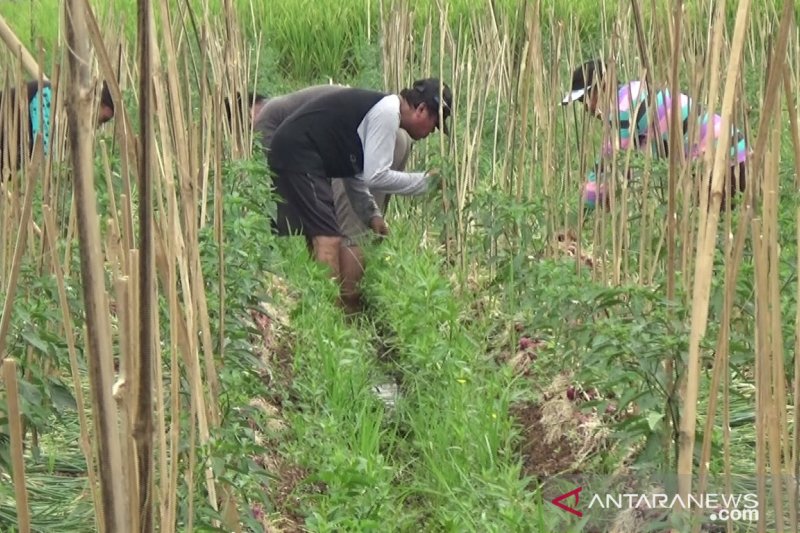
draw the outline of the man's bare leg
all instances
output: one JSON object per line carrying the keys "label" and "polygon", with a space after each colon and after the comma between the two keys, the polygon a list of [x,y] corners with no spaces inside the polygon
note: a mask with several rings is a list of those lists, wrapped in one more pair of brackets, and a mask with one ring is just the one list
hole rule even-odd
{"label": "man's bare leg", "polygon": [[359,286],[364,274],[364,254],[360,247],[353,245],[347,245],[343,243],[339,254],[341,286],[341,294],[342,304],[345,310],[349,314],[354,314],[360,312],[362,308],[361,294]]}
{"label": "man's bare leg", "polygon": [[313,250],[313,256],[315,260],[325,264],[330,268],[331,276],[339,280],[339,264],[340,248],[342,241],[342,237],[338,236],[317,236],[312,238]]}
{"label": "man's bare leg", "polygon": [[331,275],[340,285],[338,304],[347,314],[354,314],[360,311],[360,294],[357,289],[363,274],[363,260],[361,250],[356,248],[354,253],[351,247],[345,246],[342,237],[313,237],[314,258],[318,261],[327,265],[330,269]]}

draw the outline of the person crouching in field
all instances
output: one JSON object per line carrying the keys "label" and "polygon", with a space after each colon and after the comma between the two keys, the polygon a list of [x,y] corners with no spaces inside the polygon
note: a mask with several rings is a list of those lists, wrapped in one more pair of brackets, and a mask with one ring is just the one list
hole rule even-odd
{"label": "person crouching in field", "polygon": [[[671,96],[669,90],[660,90],[655,94],[656,112],[648,109],[649,99],[645,83],[638,81],[630,81],[616,87],[616,111],[603,109],[600,96],[608,89],[605,77],[606,69],[603,60],[595,59],[586,62],[573,71],[571,90],[563,97],[562,105],[567,105],[574,101],[582,101],[588,113],[600,120],[608,120],[612,129],[617,128],[617,139],[606,139],[603,144],[602,154],[597,160],[595,167],[589,172],[583,188],[584,205],[592,210],[599,200],[608,208],[607,184],[602,179],[605,160],[612,158],[617,151],[623,151],[632,148],[644,152],[651,149],[654,157],[669,155],[669,132],[672,110]],[[685,157],[693,162],[700,159],[707,150],[715,148],[716,142],[730,143],[730,165],[723,191],[721,209],[725,209],[727,199],[732,204],[736,194],[746,189],[745,164],[748,149],[743,133],[733,126],[728,134],[721,130],[722,117],[704,112],[697,113],[696,128],[699,140],[690,147],[689,133],[690,115],[694,104],[689,96],[680,93],[680,116]],[[654,117],[657,123],[654,127],[650,124]]]}
{"label": "person crouching in field", "polygon": [[360,244],[370,229],[382,237],[389,233],[383,217],[389,194],[418,195],[426,192],[433,172],[404,172],[412,141],[426,138],[436,127],[447,133],[447,124],[439,124],[440,112],[445,120],[450,115],[452,100],[450,89],[434,77],[417,81],[396,95],[370,90],[337,86],[318,86],[304,89],[278,99],[270,99],[257,116],[254,131],[261,136],[278,197],[278,213],[272,229],[278,235],[287,236],[297,232],[305,237],[309,251],[315,259],[327,265],[340,284],[340,303],[348,313],[357,312],[361,306],[358,286],[364,272],[364,259]]}
{"label": "person crouching in field", "polygon": [[[5,181],[5,169],[11,174],[20,168],[22,155],[25,151],[26,141],[28,148],[28,157],[32,155],[36,136],[41,134],[44,155],[48,155],[50,150],[52,103],[53,96],[51,83],[46,81],[40,82],[35,80],[27,82],[23,88],[12,87],[0,93],[0,177]],[[98,127],[112,119],[114,115],[114,104],[107,83],[103,82],[96,123]],[[16,96],[21,92],[25,96],[23,114],[19,116],[19,103]],[[12,144],[14,123],[18,125],[16,136],[16,150],[12,150]]]}
{"label": "person crouching in field", "polygon": [[[341,296],[346,309],[350,313],[358,311],[361,307],[361,298],[359,286],[364,273],[365,260],[361,246],[371,231],[363,223],[353,209],[347,196],[346,181],[340,178],[332,179],[333,199],[337,221],[344,236],[340,250],[340,258]],[[319,96],[336,92],[345,86],[328,84],[308,87],[292,93],[267,100],[257,113],[254,125],[254,131],[259,138],[267,154],[273,134],[284,120],[295,110],[305,103]],[[398,128],[390,170],[404,172],[411,150],[413,142],[408,133]],[[403,188],[381,191],[370,186],[370,190],[382,214],[387,210],[391,193],[403,194],[407,192]]]}
{"label": "person crouching in field", "polygon": [[[235,109],[239,110],[238,117],[238,123],[246,129],[249,128],[251,123],[254,122],[256,117],[269,99],[265,95],[251,91],[246,94],[248,107],[244,108],[242,101],[242,97],[241,93],[236,92],[235,103]],[[233,123],[232,121],[233,117],[230,99],[225,96],[224,103],[228,126],[232,127]],[[249,116],[245,117],[243,112],[249,107]]]}

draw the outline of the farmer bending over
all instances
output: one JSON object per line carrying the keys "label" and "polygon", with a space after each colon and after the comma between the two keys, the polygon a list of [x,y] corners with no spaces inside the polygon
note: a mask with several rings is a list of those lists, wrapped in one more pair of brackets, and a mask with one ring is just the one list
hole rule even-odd
{"label": "farmer bending over", "polygon": [[[332,180],[333,199],[337,221],[344,236],[340,250],[340,259],[341,295],[345,309],[351,314],[361,309],[359,285],[364,273],[365,259],[360,244],[370,231],[354,211],[347,196],[345,179],[337,178]],[[282,122],[296,109],[315,98],[341,90],[345,86],[328,84],[308,87],[292,93],[267,100],[257,112],[254,125],[254,132],[259,136],[266,155],[268,153],[273,135]],[[390,170],[404,171],[412,146],[412,140],[405,130],[398,128]],[[403,193],[403,189],[380,191],[370,186],[370,190],[381,212],[386,212],[391,192]]]}
{"label": "farmer bending over", "polygon": [[[239,124],[244,125],[246,124],[245,128],[249,128],[250,122],[255,120],[255,118],[269,99],[262,94],[250,91],[246,96],[250,111],[249,116],[245,119],[241,93],[237,92],[235,99],[235,106],[238,111],[237,115],[239,119]],[[224,103],[228,125],[232,128],[232,112],[230,99],[225,96]]]}
{"label": "farmer bending over", "polygon": [[[19,104],[16,98],[18,88],[14,87],[0,93],[0,176],[5,180],[4,168],[8,168],[13,174],[20,166],[26,138],[30,156],[33,152],[34,140],[40,132],[42,136],[43,153],[47,155],[50,150],[50,143],[52,106],[52,87],[50,82],[43,81],[40,89],[38,80],[26,82],[24,89],[25,100],[24,114],[20,119],[16,117]],[[103,82],[96,122],[97,127],[114,118],[114,104],[107,84]],[[16,137],[18,146],[15,156],[11,154],[11,147],[7,139],[11,138],[12,128],[15,123],[19,124]]]}
{"label": "farmer bending over", "polygon": [[[395,94],[355,88],[328,89],[325,94],[308,99],[283,120],[270,137],[262,138],[279,199],[276,219],[272,228],[278,235],[287,236],[296,232],[302,234],[313,257],[328,266],[341,285],[341,303],[348,312],[358,308],[357,286],[361,274],[360,249],[353,252],[345,238],[357,236],[346,232],[360,230],[340,226],[332,180],[340,177],[343,194],[361,225],[382,236],[389,234],[381,209],[371,191],[409,195],[423,194],[427,189],[432,171],[410,173],[391,169],[401,161],[395,155],[399,127],[413,140],[423,139],[439,126],[447,134],[446,123],[439,125],[440,111],[445,120],[451,112],[452,96],[448,87],[435,78],[416,81],[413,86]],[[262,123],[258,131],[271,129]],[[268,120],[261,114],[256,121]],[[340,214],[348,209],[339,205]]]}
{"label": "farmer bending over", "polygon": [[[596,59],[585,62],[573,72],[571,89],[560,102],[565,105],[577,100],[583,102],[587,111],[601,121],[607,116],[612,128],[617,128],[618,140],[606,139],[594,169],[590,171],[583,189],[584,204],[592,210],[599,199],[608,207],[606,186],[602,179],[604,161],[612,157],[617,150],[623,151],[631,147],[643,152],[651,149],[655,158],[659,156],[659,143],[663,148],[663,156],[668,155],[668,145],[672,106],[669,90],[660,90],[655,94],[657,126],[650,127],[652,114],[648,109],[648,96],[645,84],[637,80],[619,85],[616,90],[618,113],[616,120],[612,120],[613,111],[603,110],[599,95],[607,89],[605,77],[606,69],[602,60]],[[730,133],[723,133],[721,127],[722,117],[704,112],[697,113],[696,125],[699,141],[690,146],[689,134],[690,114],[694,103],[686,94],[680,94],[680,110],[685,158],[693,161],[698,160],[709,148],[713,149],[718,141],[730,144],[730,168],[724,188],[721,208],[725,209],[726,197],[733,198],[737,193],[745,191],[745,162],[747,155],[747,147],[743,133],[732,126]],[[652,137],[660,134],[660,143]]]}

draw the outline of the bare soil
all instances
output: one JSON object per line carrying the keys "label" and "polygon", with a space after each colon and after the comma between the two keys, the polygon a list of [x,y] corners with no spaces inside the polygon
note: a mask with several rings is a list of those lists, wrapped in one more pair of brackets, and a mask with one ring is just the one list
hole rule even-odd
{"label": "bare soil", "polygon": [[[275,479],[275,483],[270,487],[265,487],[274,506],[273,513],[265,513],[260,509],[253,509],[254,516],[262,522],[265,532],[273,533],[282,532],[292,533],[305,531],[303,517],[300,511],[300,501],[297,495],[300,490],[309,490],[306,482],[309,472],[300,466],[293,464],[280,454],[278,436],[287,428],[282,412],[283,399],[276,391],[289,390],[293,377],[291,340],[285,316],[273,308],[268,311],[251,310],[251,317],[260,334],[260,338],[255,340],[254,345],[265,365],[266,371],[261,375],[265,382],[265,397],[252,399],[251,405],[266,413],[267,419],[266,427],[253,427],[269,452],[260,457],[256,457],[255,461],[264,467]],[[311,487],[311,490],[324,490],[324,487]]]}

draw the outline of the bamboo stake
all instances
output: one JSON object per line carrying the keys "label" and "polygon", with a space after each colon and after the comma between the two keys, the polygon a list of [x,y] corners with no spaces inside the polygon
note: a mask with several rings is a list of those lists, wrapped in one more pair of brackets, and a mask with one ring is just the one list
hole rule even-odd
{"label": "bamboo stake", "polygon": [[[187,292],[188,301],[198,316],[194,318],[200,322],[204,351],[204,360],[210,400],[207,405],[208,412],[204,414],[213,428],[219,424],[218,406],[219,388],[218,378],[211,351],[210,329],[208,325],[208,315],[206,309],[205,293],[200,266],[199,251],[196,246],[187,248],[188,256],[186,263],[187,269],[184,289],[193,288]],[[178,171],[181,178],[181,188],[183,204],[184,223],[183,227],[185,241],[192,243],[197,241],[197,193],[192,174],[188,171],[190,164],[185,134],[187,130],[183,115],[178,107],[173,107],[173,120],[175,124],[176,139],[174,144],[178,157]],[[179,99],[180,93],[177,82],[178,70],[174,44],[168,28],[165,32],[165,46],[167,50],[168,62],[167,78],[170,97],[174,100]],[[167,3],[163,0],[160,4],[163,20],[169,20]],[[206,479],[211,482],[213,476],[209,468]],[[213,498],[215,490],[209,490],[209,499]],[[205,439],[204,433],[201,429],[201,438]],[[194,281],[193,286],[188,280]]]}
{"label": "bamboo stake", "polygon": [[757,218],[752,222],[752,230],[754,242],[756,314],[755,331],[756,360],[755,365],[755,381],[757,390],[755,410],[756,416],[756,444],[755,448],[756,456],[757,489],[759,509],[758,532],[762,533],[766,532],[766,512],[767,490],[766,480],[767,472],[766,427],[768,422],[770,367],[768,363],[767,343],[765,327],[767,320],[767,296],[768,292],[766,284],[767,272],[767,252],[763,234],[761,220]]}
{"label": "bamboo stake", "polygon": [[[193,279],[197,284],[193,291],[197,299],[196,304],[200,321],[206,367],[206,378],[211,388],[211,402],[209,402],[209,417],[213,426],[219,426],[217,397],[219,388],[212,350],[211,327],[207,307],[206,294],[204,288],[203,273],[200,267],[199,255],[194,253],[198,247],[193,247],[190,254],[190,260],[195,262],[194,275]],[[238,33],[234,24],[236,17],[230,2],[226,1],[224,5],[227,35],[226,58],[222,59],[228,69],[239,64],[230,57],[241,57],[241,49],[238,45]],[[241,532],[236,501],[229,486],[222,484],[219,488],[223,521],[226,531]],[[246,120],[236,128],[236,120],[234,119],[235,156],[247,156],[251,153],[253,120]],[[224,269],[220,269],[219,284],[221,288],[220,297],[224,303]],[[217,197],[218,214],[221,228],[222,206],[221,197]],[[228,74],[235,79],[247,77],[241,75],[243,68]],[[248,115],[250,110],[250,102],[242,98],[242,104]],[[220,266],[222,267],[223,250],[220,232]],[[190,154],[190,163],[200,159],[199,154]],[[225,312],[221,312],[220,325],[224,324]],[[222,195],[221,180],[217,189],[217,194]],[[223,360],[222,343],[220,344],[219,358]],[[217,173],[218,179],[222,179],[222,173]],[[223,339],[224,328],[219,333]],[[234,117],[238,118],[239,113],[234,113]],[[199,134],[194,137],[199,138],[203,134]],[[220,309],[224,311],[224,305]]]}
{"label": "bamboo stake", "polygon": [[[188,372],[191,390],[191,416],[193,421],[196,417],[202,443],[206,443],[210,437],[208,414],[201,376],[196,335],[189,335],[188,331],[196,331],[195,301],[192,295],[194,291],[187,259],[183,252],[186,247],[179,219],[180,211],[175,193],[168,197],[168,211],[174,226],[170,225],[167,229],[168,234],[174,239],[173,246],[164,252],[170,255],[181,253],[175,257],[186,314],[172,315],[172,320],[178,321],[179,340],[178,345]],[[217,506],[216,491],[213,480],[213,474],[210,466],[205,470],[209,504],[216,510]],[[189,492],[193,494],[193,474],[186,477],[189,484]],[[190,454],[189,471],[194,468],[194,455]],[[167,178],[167,191],[175,185]],[[162,279],[169,279],[169,275],[162,274]]]}
{"label": "bamboo stake", "polygon": [[[541,85],[539,99],[540,113],[544,118],[545,126],[544,159],[543,163],[542,192],[545,198],[554,198],[555,194],[554,173],[556,148],[556,116],[557,110],[555,106],[547,105],[547,95],[557,93],[558,80],[557,69],[553,68],[550,72],[549,88]],[[552,34],[551,47],[556,51],[553,63],[557,65],[560,63],[562,31],[559,25],[556,33]],[[556,210],[548,210],[546,226],[549,234],[555,233],[557,227]],[[538,49],[536,55],[536,68],[546,72],[546,61],[543,54],[543,49]],[[551,14],[550,21],[554,20]]]}
{"label": "bamboo stake", "polygon": [[[162,283],[165,288],[169,308],[170,324],[170,352],[171,356],[170,373],[171,378],[170,401],[170,420],[179,420],[181,411],[180,394],[180,367],[181,341],[179,325],[182,321],[176,288],[176,274],[175,255],[171,253],[166,253],[162,250],[157,256]],[[160,526],[165,533],[175,532],[175,524],[177,512],[177,505],[179,466],[178,451],[180,440],[180,425],[172,423],[170,429],[169,456],[171,460],[169,472],[163,472],[162,475],[166,475],[166,481],[161,485],[167,498],[165,515],[162,519]],[[170,208],[164,216],[167,220],[167,228],[172,229],[177,222],[177,214]],[[169,240],[158,240],[172,250],[174,242],[174,233],[168,230]],[[174,183],[168,180],[166,184],[169,198],[174,198]]]}
{"label": "bamboo stake", "polygon": [[[678,62],[681,48],[682,26],[682,15],[683,5],[682,0],[674,1],[672,33],[673,43],[671,52],[671,120],[668,125],[670,137],[668,190],[666,239],[667,243],[666,288],[666,297],[669,302],[675,301],[675,252],[676,214],[676,191],[679,174],[679,166],[682,161],[680,146],[680,92]],[[674,382],[673,377],[675,362],[671,353],[665,358],[664,369],[667,395],[670,400],[674,398]],[[668,459],[671,446],[672,438],[671,432],[677,429],[672,426],[671,417],[666,417],[666,428],[663,446]]]}
{"label": "bamboo stake", "polygon": [[136,392],[136,418],[134,430],[138,461],[139,513],[141,532],[153,531],[153,391],[153,346],[155,333],[153,329],[153,229],[152,212],[153,124],[151,25],[153,15],[150,0],[138,0],[138,24],[140,120],[140,148],[138,164],[139,222],[139,245],[138,314],[137,319],[139,335],[138,350],[138,386]]}
{"label": "bamboo stake", "polygon": [[[709,388],[709,401],[702,445],[698,486],[698,493],[705,493],[709,471],[708,468],[711,455],[713,432],[717,406],[719,386],[724,379],[727,386],[729,368],[728,363],[730,332],[730,319],[734,301],[736,284],[749,228],[749,223],[752,216],[752,208],[747,208],[744,213],[732,246],[731,240],[727,238],[728,248],[726,255],[726,266],[724,282],[725,291],[722,312],[720,320],[720,329],[715,350],[715,357],[711,382]],[[723,410],[727,413],[724,405]]]}
{"label": "bamboo stake", "polygon": [[[126,170],[129,161],[137,161],[138,155],[137,139],[133,132],[130,117],[124,105],[120,85],[121,71],[115,76],[115,71],[103,40],[101,32],[92,9],[87,4],[87,24],[92,44],[96,52],[102,75],[108,85],[115,107],[114,127],[121,138],[120,144],[124,149],[122,153],[121,162]],[[129,199],[131,196],[131,189],[128,171],[123,171],[123,192]],[[130,249],[133,245],[133,234],[127,235],[126,246]],[[133,227],[132,220],[129,227]]]}
{"label": "bamboo stake", "polygon": [[771,57],[767,80],[763,107],[764,111],[760,116],[755,148],[751,160],[751,166],[761,168],[767,146],[768,130],[772,121],[774,120],[773,109],[777,105],[779,85],[782,79],[782,72],[785,66],[785,59],[787,52],[789,34],[794,17],[794,6],[788,1],[784,6],[777,40]]}
{"label": "bamboo stake", "polygon": [[6,400],[8,411],[8,422],[10,434],[10,449],[13,468],[12,473],[15,492],[15,502],[14,506],[17,512],[17,523],[20,533],[30,533],[31,528],[25,470],[22,423],[18,392],[16,361],[12,358],[5,358],[3,362],[3,377],[6,387]]}
{"label": "bamboo stake", "polygon": [[[95,509],[102,510],[95,468],[96,461],[90,441],[90,429],[85,413],[85,401],[81,381],[73,323],[66,293],[63,270],[56,254],[56,225],[54,211],[49,205],[43,206],[47,252],[53,257],[52,268],[56,278],[59,302],[69,358],[80,428],[80,445],[86,461],[90,489]],[[102,521],[100,516],[96,516],[96,522],[99,528]]]}
{"label": "bamboo stake", "polygon": [[[795,344],[793,394],[794,401],[793,418],[793,440],[790,469],[791,480],[788,484],[789,499],[790,525],[792,530],[797,531],[800,511],[800,500],[798,496],[800,492],[800,462],[798,458],[800,451],[800,400],[800,355],[800,307],[798,305],[795,320]],[[796,180],[800,178],[800,128],[798,122],[789,69],[786,65],[783,72],[784,94],[787,100],[787,110],[789,114],[793,145]],[[796,210],[796,242],[800,244],[800,206]],[[797,267],[800,271],[800,245],[798,245]],[[797,286],[796,299],[800,302],[800,282]]]}
{"label": "bamboo stake", "polygon": [[71,0],[66,4],[67,42],[70,49],[68,67],[71,84],[68,114],[77,214],[81,268],[86,315],[88,353],[94,416],[97,427],[97,443],[99,451],[100,476],[104,513],[104,532],[128,532],[130,522],[125,515],[124,491],[120,475],[122,462],[119,437],[111,394],[112,356],[110,329],[103,278],[100,245],[101,241],[96,209],[96,200],[93,183],[92,136],[89,107],[90,99],[89,45],[85,17],[85,3],[80,0]]}
{"label": "bamboo stake", "polygon": [[121,426],[123,433],[121,440],[121,449],[123,460],[123,473],[128,495],[125,501],[126,511],[131,519],[131,531],[140,531],[140,524],[136,451],[136,442],[133,436],[135,416],[134,394],[136,390],[135,383],[135,352],[133,346],[133,338],[135,329],[134,316],[130,309],[132,302],[131,280],[125,275],[120,274],[115,280],[114,286],[115,292],[116,311],[119,327],[119,368],[118,377],[113,389],[114,397],[117,402]]}
{"label": "bamboo stake", "polygon": [[[767,399],[768,403],[766,411],[769,460],[772,477],[772,492],[776,518],[777,533],[783,533],[783,513],[782,482],[783,464],[781,457],[789,458],[789,447],[782,447],[789,439],[784,440],[786,421],[784,372],[783,359],[779,286],[778,271],[778,213],[777,209],[778,191],[778,170],[777,165],[780,149],[778,133],[782,122],[774,119],[770,133],[772,138],[770,153],[762,181],[764,188],[764,218],[766,249],[765,259],[768,263],[766,298],[769,306],[766,315],[765,331],[766,343],[766,362],[771,379],[767,383]],[[758,353],[756,359],[758,365]],[[783,61],[778,62],[783,65]]]}
{"label": "bamboo stake", "polygon": [[[38,63],[16,35],[7,23],[4,17],[0,16],[0,37],[15,56],[19,55],[23,67],[31,77],[37,78],[41,70]],[[42,74],[44,81],[49,81],[47,77]]]}
{"label": "bamboo stake", "polygon": [[[189,462],[188,466],[185,470],[186,484],[188,490],[188,494],[194,495],[194,473],[197,462],[196,437],[198,425],[199,425],[202,432],[203,428],[200,422],[196,425],[190,424],[190,432],[188,445],[189,449]],[[198,410],[198,399],[202,401],[202,396],[198,396],[197,391],[192,391],[190,398],[190,420],[203,419],[202,410]],[[194,519],[194,497],[190,497],[188,503],[187,522],[186,531],[193,531]],[[215,489],[213,483],[208,484],[209,491],[213,492],[209,498],[212,506],[216,511],[216,498]],[[209,477],[207,472],[206,479]]]}
{"label": "bamboo stake", "polygon": [[[165,500],[169,496],[164,487],[169,485],[168,473],[169,474],[168,458],[169,452],[167,443],[168,427],[166,422],[164,397],[165,397],[163,372],[161,342],[153,342],[155,352],[154,357],[155,389],[155,412],[157,419],[157,424],[158,445],[157,449],[158,457],[158,475],[154,479],[154,492],[153,501],[158,503],[160,520],[153,520],[159,525],[159,531],[165,533],[170,529],[163,523],[166,507]],[[159,313],[150,313],[153,321],[153,331],[160,332]],[[153,292],[152,298],[156,301],[156,284],[154,283],[152,288]],[[172,420],[180,420],[178,417]]]}
{"label": "bamboo stake", "polygon": [[33,164],[26,171],[27,179],[22,213],[17,230],[17,237],[7,285],[2,317],[0,319],[0,354],[5,353],[6,338],[10,327],[13,303],[16,295],[18,279],[24,253],[27,246],[27,230],[31,217],[33,195],[35,194],[34,180],[37,175],[43,156],[41,139],[38,135],[34,147]]}
{"label": "bamboo stake", "polygon": [[[697,260],[695,271],[689,353],[687,364],[687,379],[683,393],[684,412],[681,419],[680,427],[678,467],[678,492],[685,501],[691,491],[693,466],[693,453],[695,440],[696,420],[700,367],[700,341],[705,333],[708,317],[710,282],[713,269],[713,256],[723,181],[726,177],[727,160],[729,156],[729,146],[725,143],[721,143],[717,146],[713,177],[712,202],[710,206],[705,194],[701,194],[701,229],[698,235]],[[733,47],[728,69],[722,109],[722,131],[729,131],[731,127],[731,115],[735,86],[734,80],[739,75],[744,33],[748,16],[749,0],[745,0],[739,5],[734,32]],[[706,217],[705,210],[708,210],[708,223],[704,224]]]}
{"label": "bamboo stake", "polygon": [[[531,71],[533,60],[531,48],[539,43],[532,43],[528,37],[523,46],[523,50],[521,54],[518,75],[518,83],[515,89],[520,107],[520,125],[512,137],[518,136],[514,141],[514,148],[510,153],[513,159],[514,151],[518,151],[516,163],[516,182],[513,187],[517,201],[522,201],[525,157],[527,150],[527,134],[529,127],[529,113],[530,95],[532,86],[531,79]],[[525,19],[526,29],[529,35],[534,33],[534,23],[538,21],[539,5],[525,2],[529,6],[523,15]],[[535,13],[531,11],[535,9]]]}

